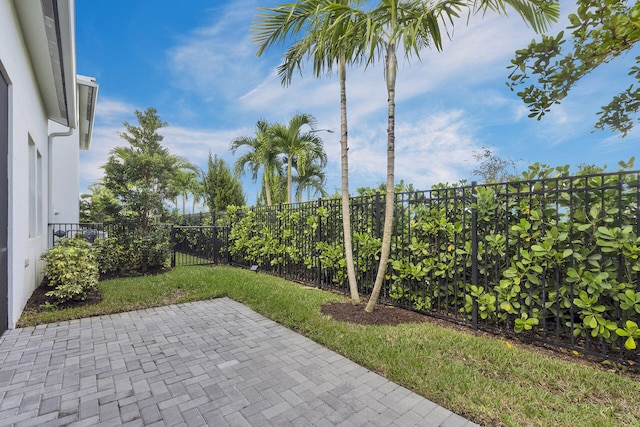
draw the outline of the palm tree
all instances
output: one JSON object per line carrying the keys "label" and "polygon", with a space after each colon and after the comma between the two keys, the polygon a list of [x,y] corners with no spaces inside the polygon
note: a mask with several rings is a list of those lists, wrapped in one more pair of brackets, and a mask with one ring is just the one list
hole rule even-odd
{"label": "palm tree", "polygon": [[[193,196],[192,205],[192,209],[191,213],[194,214],[196,206],[199,201],[203,199],[204,195],[204,187],[202,181],[196,179],[192,184],[191,188],[189,190]],[[198,175],[201,176],[202,172],[201,170]]]}
{"label": "palm tree", "polygon": [[[271,199],[273,205],[285,203],[287,198],[286,178],[286,174],[281,168],[279,169],[268,170],[264,172],[263,179],[268,178],[270,183]],[[257,199],[258,204],[264,204],[266,201],[266,193],[263,185]]]}
{"label": "palm tree", "polygon": [[[277,124],[273,125],[271,129],[275,145],[281,153],[285,155],[287,162],[287,203],[293,203],[293,166],[295,161],[299,168],[299,172],[304,173],[308,158],[316,158],[324,168],[327,162],[327,157],[323,147],[321,139],[313,132],[316,124],[316,120],[312,115],[300,113],[292,117],[287,125]],[[304,126],[310,127],[312,131],[302,132]]]}
{"label": "palm tree", "polygon": [[263,171],[262,179],[268,207],[272,205],[272,192],[270,178],[273,174],[273,171],[281,167],[281,161],[279,157],[279,153],[273,143],[272,134],[269,123],[261,118],[256,124],[256,137],[241,136],[233,140],[230,145],[230,150],[234,155],[240,147],[247,147],[250,149],[237,159],[235,164],[234,171],[237,176],[243,176],[246,167],[251,173],[253,182],[257,182],[259,171]]}
{"label": "palm tree", "polygon": [[[187,214],[186,209],[186,201],[191,193],[192,195],[192,190],[197,180],[198,175],[196,171],[190,168],[183,168],[178,171],[175,179],[175,183],[177,190],[181,196],[182,202],[182,214],[185,215]],[[177,197],[176,200],[177,203]]]}
{"label": "palm tree", "polygon": [[368,63],[372,62],[384,52],[385,58],[385,77],[388,94],[387,161],[387,173],[385,215],[382,246],[379,266],[371,296],[365,310],[372,313],[376,305],[385,275],[390,251],[393,218],[394,198],[395,131],[395,92],[397,69],[396,49],[400,47],[408,58],[414,55],[419,58],[422,48],[433,46],[438,50],[442,50],[442,37],[440,27],[440,22],[453,24],[453,18],[457,18],[463,7],[469,8],[470,14],[492,10],[498,13],[506,13],[506,5],[511,6],[536,31],[544,30],[550,22],[554,22],[558,15],[557,4],[549,2],[539,2],[535,0],[447,0],[432,4],[419,0],[382,0],[378,6],[367,13],[367,18],[358,22],[363,22],[367,29],[367,42],[369,54]]}
{"label": "palm tree", "polygon": [[324,167],[314,159],[309,159],[303,169],[296,164],[295,167],[297,172],[298,172],[296,177],[294,177],[294,181],[297,185],[296,190],[296,202],[302,202],[302,196],[305,189],[307,189],[307,201],[311,200],[311,190],[325,198],[328,194],[324,188],[326,181],[326,175],[324,171]]}
{"label": "palm tree", "polygon": [[305,31],[305,36],[296,41],[285,53],[283,63],[277,68],[283,85],[290,84],[293,72],[300,69],[307,56],[312,58],[315,77],[319,77],[324,71],[331,71],[334,64],[338,64],[340,88],[341,122],[341,167],[342,187],[341,191],[344,245],[346,265],[352,303],[356,304],[360,301],[353,257],[349,199],[348,166],[348,137],[346,91],[346,62],[355,63],[362,59],[364,54],[364,37],[345,37],[355,26],[353,20],[357,15],[346,13],[343,7],[362,2],[358,0],[307,0],[291,4],[287,4],[271,8],[263,8],[252,28],[255,40],[259,47],[259,56],[275,43],[282,42],[288,37]]}

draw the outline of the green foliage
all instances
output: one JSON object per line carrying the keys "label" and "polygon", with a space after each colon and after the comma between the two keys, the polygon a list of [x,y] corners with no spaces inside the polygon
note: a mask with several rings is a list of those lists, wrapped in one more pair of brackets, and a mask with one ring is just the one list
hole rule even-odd
{"label": "green foliage", "polygon": [[[278,123],[272,125],[270,129],[271,135],[275,149],[285,157],[287,161],[287,203],[293,203],[293,171],[294,165],[299,176],[304,176],[306,172],[306,167],[314,164],[321,170],[327,165],[327,156],[322,141],[315,132],[316,121],[315,117],[309,114],[299,113],[292,117],[286,125]],[[302,130],[306,128],[310,129],[307,132]]]}
{"label": "green foliage", "polygon": [[45,273],[49,282],[49,286],[54,288],[45,295],[54,297],[57,304],[62,304],[69,301],[78,300],[84,300],[89,293],[96,288],[98,281],[98,265],[89,243],[81,239],[70,239],[64,238],[59,240],[57,245],[44,254],[41,258],[46,262]]}
{"label": "green foliage", "polygon": [[118,215],[122,207],[119,201],[112,192],[103,185],[95,183],[88,187],[92,194],[83,194],[81,197],[81,222],[108,223],[112,222]]}
{"label": "green foliage", "polygon": [[161,225],[148,228],[145,233],[138,229],[132,229],[118,235],[96,239],[93,251],[97,260],[100,275],[105,276],[118,275],[127,276],[146,272],[150,269],[156,271],[170,267],[171,248],[170,233],[170,227]]}
{"label": "green foliage", "polygon": [[140,269],[142,271],[144,266],[155,269],[162,269],[170,266],[171,247],[170,244],[170,230],[168,226],[159,226],[153,228],[145,233],[137,235],[131,244],[131,248],[130,253],[132,257],[139,257]]}
{"label": "green foliage", "polygon": [[[452,188],[437,187],[429,192],[400,192],[396,194],[394,239],[382,294],[388,301],[405,307],[478,321],[484,325],[536,336],[557,336],[566,341],[581,343],[596,339],[603,347],[618,351],[623,345],[616,331],[640,314],[640,297],[637,280],[640,269],[640,237],[636,231],[638,173],[630,173],[569,176],[569,166],[552,167],[536,163],[523,173],[523,181]],[[294,207],[246,210],[232,222],[231,249],[233,254],[276,273],[299,271],[295,277],[345,290],[346,264],[342,245],[340,200],[328,200]],[[380,220],[384,215],[384,196],[376,194],[351,198],[355,264],[361,293],[369,294],[381,246]],[[472,215],[477,217],[477,251],[472,244]],[[474,253],[477,265],[476,278],[473,282]]]}
{"label": "green foliage", "polygon": [[624,345],[626,349],[631,350],[636,350],[637,346],[636,340],[640,339],[640,330],[635,322],[629,320],[625,323],[624,328],[619,328],[615,330],[618,336],[627,338]]}
{"label": "green foliage", "polygon": [[202,181],[204,188],[204,198],[211,211],[224,212],[229,205],[234,205],[241,206],[245,204],[245,198],[242,190],[242,186],[238,178],[232,175],[229,167],[224,160],[215,156],[212,157],[211,152],[209,154],[207,171],[203,173]]}
{"label": "green foliage", "polygon": [[[571,47],[567,50],[564,30],[555,35],[543,35],[540,41],[532,41],[527,48],[516,51],[515,57],[512,61],[509,85],[513,91],[517,86],[526,85],[532,77],[538,80],[523,88],[518,94],[531,110],[530,117],[542,118],[554,104],[558,104],[565,98],[574,85],[597,68],[632,50],[640,38],[640,3],[615,0],[577,0],[577,13],[569,15],[570,24],[567,28],[571,35]],[[594,126],[599,129],[608,128],[625,136],[632,128],[640,106],[640,90],[632,85],[613,97],[612,101],[599,112],[600,118]],[[640,68],[635,64],[627,74],[636,81],[640,79]],[[640,57],[636,57],[636,64],[640,61]]]}
{"label": "green foliage", "polygon": [[124,245],[122,245],[116,237],[108,237],[106,238],[97,238],[94,244],[93,251],[96,258],[100,275],[107,275],[116,274],[122,272],[124,268],[129,268],[130,265],[127,258],[127,251]]}
{"label": "green foliage", "polygon": [[187,188],[176,188],[181,176],[185,176],[185,170],[193,170],[193,166],[187,161],[172,154],[160,144],[164,137],[157,132],[168,124],[161,121],[155,108],[148,108],[145,112],[135,111],[139,125],[135,126],[124,121],[125,132],[121,132],[120,136],[127,141],[130,145],[117,147],[111,151],[109,159],[103,167],[105,171],[104,186],[119,202],[122,208],[113,219],[113,223],[126,232],[116,236],[117,242],[111,241],[104,244],[115,247],[117,253],[112,256],[99,255],[105,261],[101,270],[127,272],[138,271],[144,273],[150,268],[163,268],[169,261],[170,247],[168,231],[157,225],[170,216],[165,204],[176,197]]}
{"label": "green foliage", "polygon": [[140,126],[134,126],[125,121],[123,124],[127,130],[119,135],[128,142],[130,146],[119,146],[112,150],[107,162],[103,167],[105,171],[104,186],[123,204],[123,210],[117,218],[115,222],[124,223],[145,229],[152,223],[161,221],[169,214],[164,203],[174,199],[178,192],[173,184],[178,172],[185,165],[185,161],[173,155],[161,145],[163,138],[157,131],[168,124],[161,121],[154,108],[148,108],[145,112],[135,111]]}

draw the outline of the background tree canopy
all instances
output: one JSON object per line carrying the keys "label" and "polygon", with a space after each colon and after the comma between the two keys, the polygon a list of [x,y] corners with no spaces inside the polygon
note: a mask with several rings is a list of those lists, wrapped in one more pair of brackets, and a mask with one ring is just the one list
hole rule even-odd
{"label": "background tree canopy", "polygon": [[213,156],[210,151],[208,161],[208,169],[203,174],[202,180],[204,189],[204,198],[209,207],[210,211],[222,212],[226,210],[227,206],[232,205],[241,206],[245,205],[245,199],[240,181],[231,172],[229,167],[223,159]]}
{"label": "background tree canopy", "polygon": [[105,171],[104,185],[124,206],[124,216],[139,227],[146,228],[149,224],[151,219],[159,221],[168,213],[165,207],[165,201],[174,199],[178,194],[173,183],[183,163],[182,159],[169,153],[161,144],[163,137],[157,131],[168,124],[160,120],[155,108],[150,107],[144,113],[136,110],[139,126],[135,126],[124,121],[125,132],[121,132],[120,136],[128,142],[130,146],[120,146],[113,149],[107,162],[103,167]]}
{"label": "background tree canopy", "polygon": [[[547,113],[554,104],[559,104],[563,100],[574,85],[597,68],[632,50],[640,38],[640,3],[621,0],[577,0],[577,12],[569,16],[570,24],[566,29],[570,34],[569,48],[564,30],[554,36],[543,35],[540,41],[533,40],[526,49],[517,51],[510,67],[511,71],[508,84],[513,91],[516,87],[525,86],[518,94],[530,109],[529,117],[535,117],[539,120]],[[595,128],[602,130],[607,128],[624,136],[631,130],[638,117],[638,109],[640,105],[640,90],[632,83],[629,87],[614,95],[612,101],[601,109]],[[628,73],[632,80],[640,81],[639,55]]]}

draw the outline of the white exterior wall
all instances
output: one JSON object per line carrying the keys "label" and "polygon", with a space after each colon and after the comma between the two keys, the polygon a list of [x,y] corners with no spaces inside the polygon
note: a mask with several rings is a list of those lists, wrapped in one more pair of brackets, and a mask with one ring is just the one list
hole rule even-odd
{"label": "white exterior wall", "polygon": [[[73,135],[56,137],[52,139],[50,154],[52,159],[51,166],[51,207],[49,213],[49,223],[79,223],[79,139],[77,130]],[[52,132],[63,132],[69,129],[54,123],[50,128]]]}
{"label": "white exterior wall", "polygon": [[[40,283],[44,275],[43,264],[39,257],[47,250],[47,206],[49,205],[47,192],[48,136],[48,120],[19,25],[18,17],[10,0],[0,0],[0,67],[9,81],[9,136],[8,159],[9,188],[8,237],[8,267],[9,327],[14,327],[28,299],[34,290]],[[37,228],[40,232],[30,237],[29,194],[29,141],[30,137],[41,156],[42,177],[40,197]]]}

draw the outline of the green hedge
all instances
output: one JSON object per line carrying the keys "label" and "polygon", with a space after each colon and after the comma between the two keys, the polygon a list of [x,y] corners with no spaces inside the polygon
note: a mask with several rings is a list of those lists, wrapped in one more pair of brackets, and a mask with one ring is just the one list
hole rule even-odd
{"label": "green hedge", "polygon": [[[639,338],[640,296],[637,279],[640,274],[640,237],[638,233],[639,171],[587,176],[569,176],[568,167],[552,168],[536,164],[517,182],[456,187],[438,186],[428,192],[396,193],[394,236],[383,296],[388,301],[405,307],[468,321],[478,320],[479,325],[514,333],[526,333],[528,337],[609,353],[614,352],[623,358],[638,359],[636,349]],[[346,273],[343,248],[340,201],[336,199],[268,208],[234,209],[229,213],[230,237],[229,250],[236,259],[285,276],[346,289]],[[375,273],[380,242],[380,220],[384,214],[384,196],[376,195],[351,199],[356,266],[361,293],[368,294]]]}

